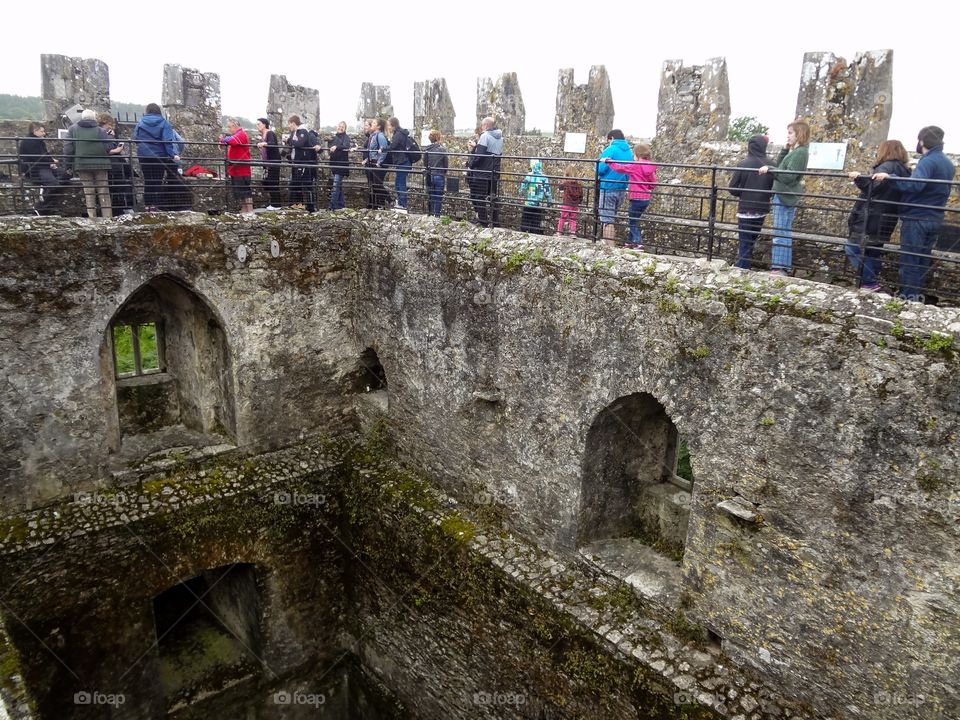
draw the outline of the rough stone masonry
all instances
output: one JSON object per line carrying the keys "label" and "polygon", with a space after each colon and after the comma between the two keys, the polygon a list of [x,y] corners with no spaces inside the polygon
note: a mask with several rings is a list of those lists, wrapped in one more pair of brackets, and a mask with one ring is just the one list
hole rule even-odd
{"label": "rough stone masonry", "polygon": [[[2,399],[3,545],[13,555],[47,543],[46,522],[69,531],[57,506],[79,491],[121,491],[150,471],[202,490],[204,478],[185,479],[177,459],[199,447],[254,458],[317,431],[334,437],[354,427],[358,417],[377,418],[396,445],[392,453],[450,497],[469,503],[482,494],[503,515],[504,531],[569,566],[617,575],[582,549],[588,498],[602,490],[612,513],[638,513],[630,487],[650,472],[629,444],[616,446],[633,464],[605,453],[595,434],[611,412],[635,429],[638,447],[647,433],[670,430],[688,446],[695,481],[685,497],[689,525],[681,555],[663,555],[652,538],[631,531],[609,540],[632,546],[641,562],[625,580],[651,629],[712,644],[719,665],[770,690],[764,703],[736,704],[717,675],[692,670],[693,656],[674,665],[682,639],[660,658],[636,650],[665,688],[729,718],[787,717],[940,720],[957,717],[960,666],[958,489],[960,386],[955,340],[960,330],[960,312],[896,302],[887,297],[741,271],[719,262],[686,261],[472,227],[439,219],[347,211],[308,217],[297,213],[265,214],[255,221],[194,215],[101,222],[11,219],[0,226]],[[154,453],[118,468],[116,459],[147,441],[122,411],[130,378],[117,376],[112,349],[114,327],[152,318],[162,325],[168,359],[158,392],[176,393],[183,432],[164,472]],[[444,642],[426,621],[418,644],[382,629],[364,665],[402,697],[415,697],[417,663]],[[624,640],[624,624],[571,621],[627,663],[637,647]],[[526,578],[516,551],[498,545],[491,552],[507,575]],[[526,580],[536,594],[587,589],[574,572],[553,591]],[[169,552],[184,576],[204,570],[171,544]],[[231,537],[244,526],[235,520],[219,530],[224,562]],[[383,597],[362,602],[362,617],[375,617],[389,602]],[[472,717],[461,696],[449,699],[450,717]],[[598,672],[579,655],[564,661],[583,676]],[[677,582],[676,597],[649,594],[655,583]],[[124,577],[103,564],[100,585],[122,583]],[[129,627],[131,643],[150,628],[145,615]],[[607,717],[634,717],[618,696]],[[517,717],[505,706],[485,708],[488,717]],[[106,536],[87,548],[94,555],[111,547]]]}

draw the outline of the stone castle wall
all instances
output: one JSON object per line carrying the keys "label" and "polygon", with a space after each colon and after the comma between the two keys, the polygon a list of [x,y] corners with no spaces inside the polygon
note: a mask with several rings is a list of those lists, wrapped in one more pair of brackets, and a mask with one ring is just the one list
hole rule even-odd
{"label": "stone castle wall", "polygon": [[[235,443],[247,453],[297,441],[303,432],[337,432],[356,423],[350,377],[364,348],[375,349],[388,383],[374,404],[401,456],[458,499],[491,498],[511,530],[567,562],[578,563],[588,434],[600,412],[636,392],[656,399],[689,445],[695,482],[680,576],[683,618],[710,630],[722,645],[726,664],[756,674],[806,710],[799,716],[891,720],[947,719],[956,702],[958,598],[953,568],[957,552],[958,382],[955,339],[960,331],[958,312],[888,302],[883,298],[797,280],[762,277],[723,265],[657,258],[570,241],[532,240],[508,231],[485,231],[436,219],[350,212],[304,219],[265,216],[256,221],[148,218],[103,225],[50,220],[4,221],[0,235],[5,289],[0,352],[8,369],[2,404],[7,443],[1,450],[8,538],[30,537],[30,525],[16,511],[109,483],[112,393],[104,347],[107,322],[130,294],[153,276],[166,275],[195,290],[226,332],[236,410]],[[410,641],[378,635],[366,660],[385,676],[405,675],[395,664]],[[749,523],[731,516],[720,505],[734,501],[753,510]],[[666,624],[673,611],[652,600],[648,610]],[[368,599],[372,619],[384,602]]]}

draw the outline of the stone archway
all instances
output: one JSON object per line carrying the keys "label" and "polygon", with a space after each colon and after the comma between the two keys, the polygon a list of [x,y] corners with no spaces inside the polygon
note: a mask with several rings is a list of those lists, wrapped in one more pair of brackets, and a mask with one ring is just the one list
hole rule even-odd
{"label": "stone archway", "polygon": [[676,427],[659,401],[647,393],[635,393],[617,399],[598,414],[588,432],[582,467],[581,499],[578,530],[578,544],[583,554],[597,561],[606,569],[628,581],[630,575],[643,574],[640,584],[649,585],[648,577],[659,578],[656,583],[679,584],[679,567],[685,546],[693,482],[677,475],[678,450],[682,443]]}
{"label": "stone archway", "polygon": [[236,414],[232,376],[232,360],[225,330],[218,316],[206,301],[176,278],[164,275],[152,279],[133,292],[111,318],[101,354],[101,363],[108,398],[114,402],[110,419],[114,448],[136,459],[163,449],[178,446],[215,446],[233,443],[236,433]]}

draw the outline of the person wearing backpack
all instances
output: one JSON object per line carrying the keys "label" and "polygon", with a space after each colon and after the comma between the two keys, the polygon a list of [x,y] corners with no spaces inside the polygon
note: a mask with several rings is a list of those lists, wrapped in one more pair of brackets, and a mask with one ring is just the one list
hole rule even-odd
{"label": "person wearing backpack", "polygon": [[440,217],[448,166],[447,150],[440,142],[442,138],[439,130],[435,128],[429,132],[430,144],[423,151],[424,159],[426,184],[429,192],[428,201],[428,214]]}
{"label": "person wearing backpack", "polygon": [[408,201],[407,188],[407,177],[412,167],[411,157],[408,152],[410,150],[411,142],[409,131],[401,127],[399,119],[394,116],[389,119],[388,123],[390,130],[390,142],[386,150],[386,158],[378,162],[378,166],[389,165],[394,166],[395,180],[396,201],[393,210],[406,214]]}
{"label": "person wearing backpack", "polygon": [[552,202],[552,194],[549,180],[543,173],[541,161],[533,158],[530,162],[530,173],[525,176],[520,187],[520,194],[525,200],[521,218],[521,231],[536,234],[542,234],[542,223],[544,212],[544,206]]}
{"label": "person wearing backpack", "polygon": [[303,127],[299,116],[291,115],[288,120],[288,126],[289,134],[285,143],[290,147],[290,161],[293,166],[289,183],[289,198],[291,205],[303,204],[308,212],[315,212],[314,191],[314,184],[317,155],[315,148],[319,142],[315,135],[311,139],[311,133]]}
{"label": "person wearing backpack", "polygon": [[382,169],[383,161],[386,156],[385,150],[389,144],[383,131],[386,125],[383,118],[367,120],[367,132],[366,147],[364,163],[370,194],[368,209],[379,209],[384,208],[390,204],[390,196],[384,185],[386,170]]}

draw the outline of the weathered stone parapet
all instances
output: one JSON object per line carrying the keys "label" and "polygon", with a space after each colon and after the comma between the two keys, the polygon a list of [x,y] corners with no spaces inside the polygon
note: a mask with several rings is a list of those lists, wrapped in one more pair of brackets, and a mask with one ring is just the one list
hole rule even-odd
{"label": "weathered stone parapet", "polygon": [[418,140],[422,131],[437,128],[445,136],[453,135],[455,112],[445,78],[414,82],[413,121],[411,128]]}
{"label": "weathered stone parapet", "polygon": [[41,54],[41,87],[44,121],[66,126],[80,120],[79,111],[88,108],[98,111],[110,112],[111,107],[109,89],[109,68],[102,60],[51,54]]}
{"label": "weathered stone parapet", "polygon": [[318,128],[320,109],[319,90],[289,83],[285,75],[271,75],[270,80],[266,110],[267,116],[273,126],[281,129],[285,128],[288,118],[292,115],[299,116],[303,125],[308,128]]}
{"label": "weathered stone parapet", "polygon": [[659,92],[656,137],[657,158],[664,161],[685,162],[695,153],[702,142],[726,140],[730,116],[729,83],[725,58],[708,59],[704,65],[684,66],[682,59],[664,61]]}
{"label": "weathered stone parapet", "polygon": [[614,121],[614,107],[608,74],[604,65],[595,65],[590,68],[588,83],[581,85],[574,84],[574,69],[563,69],[559,70],[554,133],[575,132],[586,133],[590,139],[604,136],[612,129]]}
{"label": "weathered stone parapet", "polygon": [[797,99],[796,116],[810,121],[814,141],[833,142],[852,141],[854,147],[873,153],[880,142],[887,139],[893,107],[893,49],[857,53],[851,63],[829,52],[809,52],[804,55],[800,86]]}
{"label": "weathered stone parapet", "polygon": [[[161,103],[168,121],[190,142],[215,142],[222,132],[220,78],[218,73],[205,73],[193,68],[186,68],[176,64],[164,64],[164,70]],[[210,149],[197,153],[203,155],[211,155]]]}
{"label": "weathered stone parapet", "polygon": [[388,118],[394,114],[394,110],[391,99],[391,90],[389,86],[375,85],[364,81],[361,86],[361,90],[357,108],[356,117],[361,129],[363,124],[366,120],[380,118]]}
{"label": "weathered stone parapet", "polygon": [[523,135],[525,128],[525,107],[516,72],[501,74],[495,84],[491,78],[477,78],[477,102],[476,109],[477,127],[481,124],[482,119],[489,116],[495,118],[499,127],[505,136]]}

